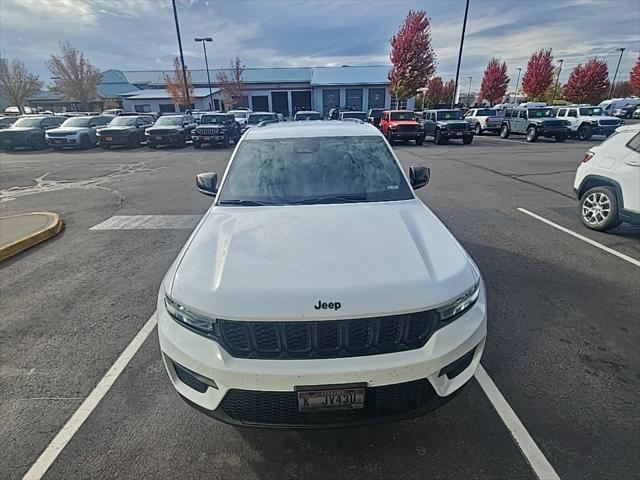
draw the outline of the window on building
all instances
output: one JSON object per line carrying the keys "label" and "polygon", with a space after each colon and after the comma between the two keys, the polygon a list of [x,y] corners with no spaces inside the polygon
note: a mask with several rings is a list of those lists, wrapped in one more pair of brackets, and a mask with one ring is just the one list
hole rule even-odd
{"label": "window on building", "polygon": [[143,105],[135,105],[134,108],[136,112],[143,113],[150,112],[151,110],[150,106],[149,104],[145,104]]}
{"label": "window on building", "polygon": [[170,113],[168,112],[174,113],[176,110],[174,104],[159,104],[159,111],[163,113]]}
{"label": "window on building", "polygon": [[394,109],[402,110],[407,108],[407,100],[403,101],[399,100],[396,96],[392,95],[391,96],[391,108]]}

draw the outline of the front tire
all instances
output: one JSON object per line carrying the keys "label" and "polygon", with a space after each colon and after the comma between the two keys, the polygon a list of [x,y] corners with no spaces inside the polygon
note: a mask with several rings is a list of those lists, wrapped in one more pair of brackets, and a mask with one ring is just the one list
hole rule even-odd
{"label": "front tire", "polygon": [[526,136],[526,141],[531,143],[536,142],[536,141],[538,137],[537,130],[536,128],[532,126],[527,129]]}
{"label": "front tire", "polygon": [[418,147],[419,146],[423,145],[424,141],[424,139],[422,136],[421,138],[417,138],[415,141],[415,143]]}
{"label": "front tire", "polygon": [[193,141],[192,144],[193,142],[193,147],[196,149],[201,149],[201,142],[197,141]]}
{"label": "front tire", "polygon": [[229,148],[230,144],[228,136],[225,135],[224,139],[223,140],[222,146],[225,148]]}
{"label": "front tire", "polygon": [[475,135],[481,135],[482,133],[482,129],[480,123],[476,123],[475,128]]}
{"label": "front tire", "polygon": [[577,136],[579,140],[584,141],[585,141],[589,140],[592,136],[592,127],[589,125],[583,125],[581,126],[580,126],[577,132]]}
{"label": "front tire", "polygon": [[581,222],[588,228],[599,231],[603,231],[614,228],[621,223],[618,214],[618,206],[615,192],[611,187],[603,186],[598,186],[587,191],[580,200],[579,211]]}
{"label": "front tire", "polygon": [[434,143],[438,145],[443,145],[445,142],[442,134],[440,130],[438,130],[440,129],[436,130],[434,138]]}
{"label": "front tire", "polygon": [[507,139],[508,138],[510,134],[509,129],[507,125],[502,125],[501,129],[500,130],[500,138],[505,139]]}
{"label": "front tire", "polygon": [[391,131],[389,130],[388,129],[386,137],[388,141],[388,142],[392,147],[395,143],[392,138]]}

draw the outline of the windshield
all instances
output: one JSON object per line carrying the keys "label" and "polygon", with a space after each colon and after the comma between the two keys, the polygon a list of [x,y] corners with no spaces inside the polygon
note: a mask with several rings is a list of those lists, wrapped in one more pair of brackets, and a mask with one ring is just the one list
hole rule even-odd
{"label": "windshield", "polygon": [[497,111],[492,109],[480,109],[479,111],[478,109],[476,116],[488,116],[492,117],[493,116],[497,116]]}
{"label": "windshield", "polygon": [[219,205],[245,205],[276,204],[280,205],[360,202],[404,200],[413,198],[412,192],[395,160],[383,138],[375,136],[358,137],[313,137],[258,140],[245,140],[239,146],[218,199]]}
{"label": "windshield", "polygon": [[109,124],[109,126],[135,126],[136,124],[137,117],[115,117]]}
{"label": "windshield", "polygon": [[552,109],[548,108],[549,109],[544,109],[540,108],[542,109],[529,109],[528,112],[528,118],[534,118],[551,117],[555,117],[555,113]]}
{"label": "windshield", "polygon": [[202,124],[224,124],[226,120],[226,115],[203,115],[200,120],[201,125]]}
{"label": "windshield", "polygon": [[303,113],[299,112],[295,114],[295,120],[299,121],[304,120],[319,120],[320,118],[320,114],[316,112]]}
{"label": "windshield", "polygon": [[589,107],[587,108],[580,108],[579,111],[581,116],[598,116],[603,115],[603,111],[602,108],[596,107]]}
{"label": "windshield", "polygon": [[164,116],[160,118],[156,121],[155,125],[182,125],[183,121],[183,117],[179,116]]}
{"label": "windshield", "polygon": [[33,117],[35,118],[22,118],[17,120],[13,125],[15,127],[39,127],[42,119],[38,117]]}
{"label": "windshield", "polygon": [[233,114],[236,119],[242,119],[247,118],[247,112],[245,111],[237,111],[233,112]]}
{"label": "windshield", "polygon": [[63,127],[88,127],[91,119],[91,117],[76,117],[74,118],[70,118],[64,121],[64,123],[60,126]]}
{"label": "windshield", "polygon": [[462,120],[463,116],[462,112],[456,110],[453,110],[449,111],[438,111],[437,114],[437,120]]}
{"label": "windshield", "polygon": [[406,120],[408,121],[415,120],[415,114],[412,112],[391,112],[391,120]]}
{"label": "windshield", "polygon": [[358,119],[365,121],[367,120],[367,114],[364,112],[345,112],[341,115],[343,119],[353,118]]}
{"label": "windshield", "polygon": [[254,124],[258,124],[264,121],[273,121],[277,120],[276,115],[274,114],[250,114],[248,117],[248,123],[254,125]]}

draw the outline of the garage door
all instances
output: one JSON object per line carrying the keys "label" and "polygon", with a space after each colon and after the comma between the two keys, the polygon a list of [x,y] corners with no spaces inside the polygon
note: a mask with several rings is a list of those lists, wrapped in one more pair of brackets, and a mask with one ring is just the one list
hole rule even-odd
{"label": "garage door", "polygon": [[288,94],[285,90],[285,92],[271,92],[272,106],[272,111],[283,115],[288,118],[289,114]]}
{"label": "garage door", "polygon": [[311,91],[291,91],[292,103],[292,113],[299,111],[307,111],[311,110]]}
{"label": "garage door", "polygon": [[340,91],[337,89],[327,89],[323,91],[323,116],[328,118],[329,111],[333,108],[339,107],[340,99]]}
{"label": "garage door", "polygon": [[346,103],[345,107],[350,110],[361,111],[362,109],[363,93],[363,89],[346,89]]}
{"label": "garage door", "polygon": [[269,109],[268,96],[264,95],[260,95],[258,96],[252,96],[252,110],[256,112],[261,111],[269,111]]}

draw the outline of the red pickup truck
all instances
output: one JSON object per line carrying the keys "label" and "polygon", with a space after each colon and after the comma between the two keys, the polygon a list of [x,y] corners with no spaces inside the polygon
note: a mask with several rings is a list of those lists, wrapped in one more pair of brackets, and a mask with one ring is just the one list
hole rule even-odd
{"label": "red pickup truck", "polygon": [[425,131],[423,125],[417,120],[414,112],[402,110],[388,110],[383,112],[380,122],[380,129],[392,146],[397,140],[405,142],[409,140],[414,140],[416,145],[422,145],[425,138]]}

